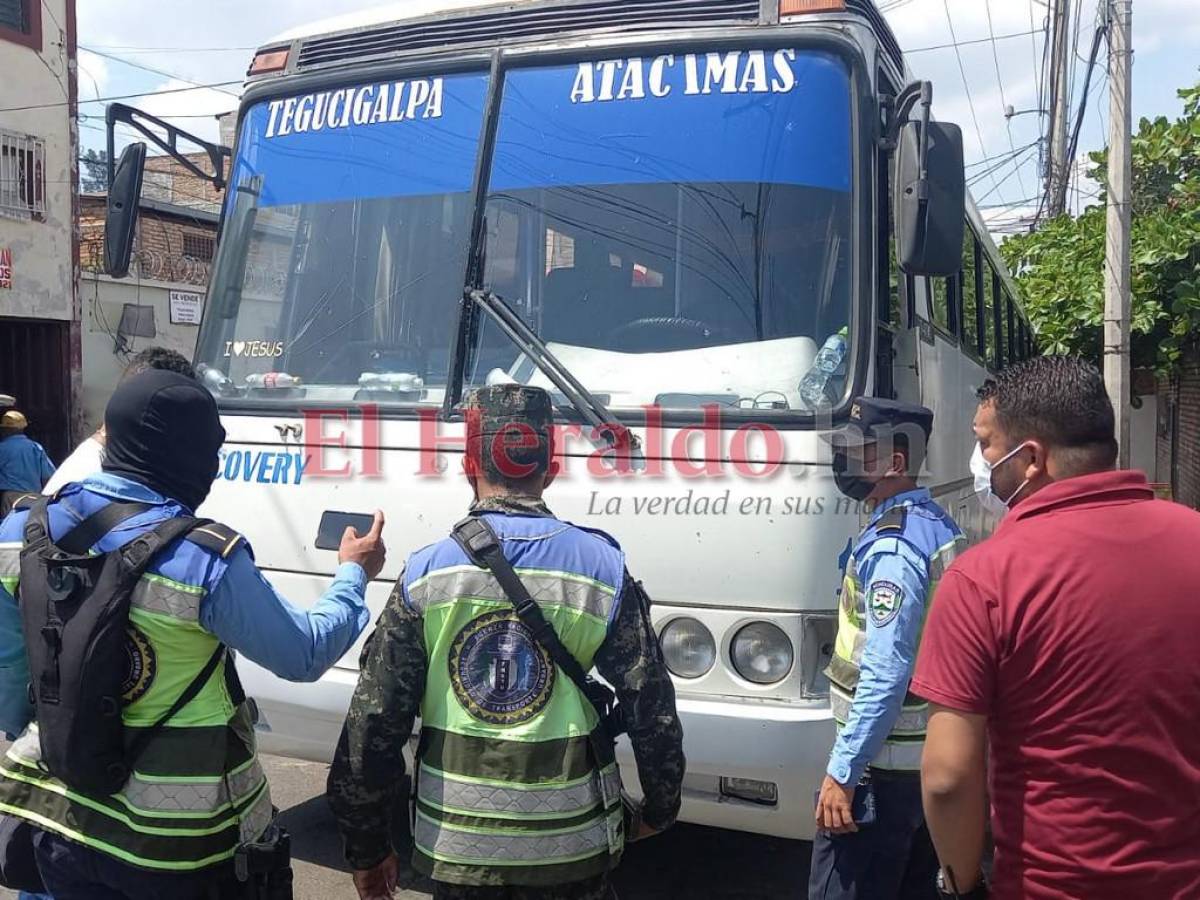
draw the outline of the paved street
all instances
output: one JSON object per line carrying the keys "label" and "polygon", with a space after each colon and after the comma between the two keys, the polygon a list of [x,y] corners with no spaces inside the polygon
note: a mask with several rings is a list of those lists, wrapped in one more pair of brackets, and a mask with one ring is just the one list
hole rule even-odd
{"label": "paved street", "polygon": [[[808,844],[681,825],[665,836],[630,847],[618,879],[621,900],[661,898],[721,898],[725,900],[798,900],[804,896],[801,887],[807,874]],[[324,800],[326,766],[269,756],[265,761],[276,803],[294,839],[295,900],[357,900],[348,874],[343,868],[339,840]],[[408,900],[429,897],[429,892],[417,884],[397,895]],[[0,899],[11,900],[16,894],[0,888]]]}

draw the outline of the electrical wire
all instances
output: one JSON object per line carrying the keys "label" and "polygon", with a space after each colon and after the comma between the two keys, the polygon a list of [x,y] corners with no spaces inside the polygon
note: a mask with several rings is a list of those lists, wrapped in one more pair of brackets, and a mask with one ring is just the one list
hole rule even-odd
{"label": "electrical wire", "polygon": [[[945,12],[952,40],[955,45],[954,50],[960,72],[976,134],[981,151],[985,156],[987,151],[967,78],[966,72],[953,23],[949,0],[943,0]],[[995,181],[993,176],[993,185]]]}
{"label": "electrical wire", "polygon": [[[1003,77],[1001,73],[997,44],[990,5],[991,0],[985,0],[985,6],[987,21],[996,76],[1000,92],[1002,109],[1006,118],[1006,128],[1009,145],[1014,154],[1017,152],[1012,132],[1012,122],[1008,115],[1009,106],[1007,102]],[[1023,177],[1018,173],[1018,181],[1022,194],[1026,193]]]}
{"label": "electrical wire", "polygon": [[252,46],[214,47],[151,47],[136,45],[92,45],[94,48],[112,52],[119,52],[131,54],[184,53],[233,52],[250,52],[259,48]]}
{"label": "electrical wire", "polygon": [[1000,41],[1035,35],[1040,32],[1036,31],[1025,31],[984,38],[970,39],[955,43],[951,42],[914,48],[905,49],[905,55],[916,53],[928,52]]}
{"label": "electrical wire", "polygon": [[[139,92],[108,96],[91,100],[81,100],[79,104],[105,103],[154,96],[168,95],[188,92],[205,89],[214,89],[242,84],[241,80],[197,84],[192,86]],[[70,103],[65,101],[51,103],[26,105],[0,108],[0,113],[15,112],[34,110],[66,107]]]}
{"label": "electrical wire", "polygon": [[[88,46],[80,45],[79,49],[84,50],[97,56],[137,69],[193,85],[198,86],[202,84],[193,79],[172,72],[129,60],[113,54]],[[240,94],[221,88],[213,88],[234,98],[239,98]]]}

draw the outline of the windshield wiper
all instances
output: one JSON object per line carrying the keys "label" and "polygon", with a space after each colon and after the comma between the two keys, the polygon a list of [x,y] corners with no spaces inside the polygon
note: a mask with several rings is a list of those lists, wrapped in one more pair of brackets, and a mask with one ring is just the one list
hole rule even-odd
{"label": "windshield wiper", "polygon": [[627,450],[632,456],[641,449],[639,439],[615,417],[597,397],[589,391],[549,349],[545,342],[517,315],[502,297],[492,291],[467,289],[464,296],[465,300],[486,312],[515,345],[539,367],[570,402],[582,418],[592,429],[592,434],[601,438],[614,450]]}

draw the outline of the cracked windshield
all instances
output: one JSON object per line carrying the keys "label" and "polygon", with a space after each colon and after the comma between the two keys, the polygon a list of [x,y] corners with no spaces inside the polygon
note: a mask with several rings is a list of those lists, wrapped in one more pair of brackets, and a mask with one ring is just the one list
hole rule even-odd
{"label": "cracked windshield", "polygon": [[[827,53],[782,49],[663,55],[509,71],[504,82],[486,209],[484,286],[502,297],[586,387],[611,407],[696,408],[713,402],[734,408],[807,412],[841,403],[848,388],[852,272],[850,77],[843,63]],[[482,131],[487,75],[469,74],[367,85],[263,103],[250,111],[235,161],[221,254],[200,354],[213,390],[230,397],[439,404],[444,395],[470,241],[472,178]],[[513,381],[556,387],[486,315],[480,312],[467,361],[466,386]]]}

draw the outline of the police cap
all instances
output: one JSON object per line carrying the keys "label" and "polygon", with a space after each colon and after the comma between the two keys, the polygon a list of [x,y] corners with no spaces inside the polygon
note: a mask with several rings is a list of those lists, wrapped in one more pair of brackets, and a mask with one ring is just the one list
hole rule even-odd
{"label": "police cap", "polygon": [[889,438],[897,432],[902,431],[911,435],[914,427],[920,429],[927,444],[931,434],[934,415],[931,410],[921,405],[886,399],[863,396],[856,398],[852,403],[847,423],[828,435],[827,440],[835,446],[860,446]]}

